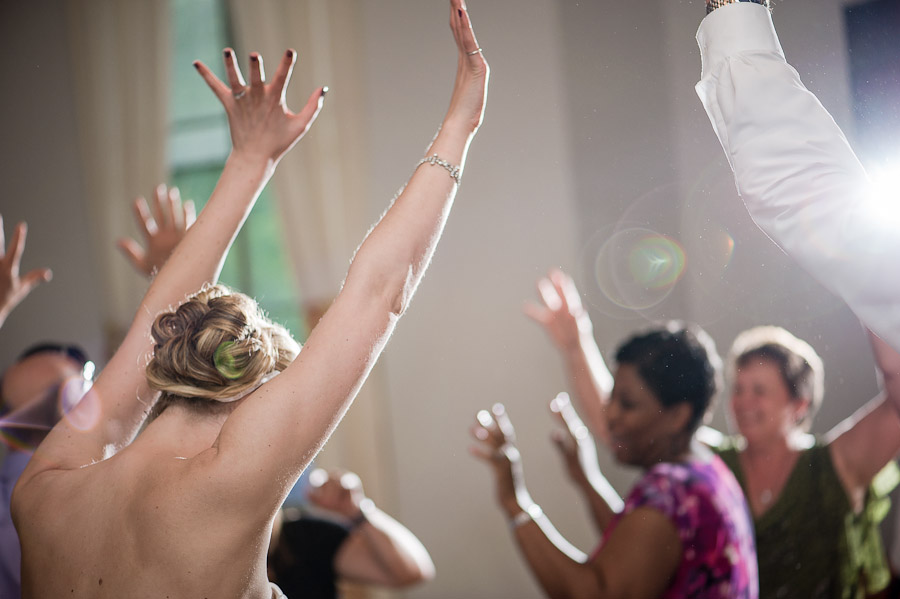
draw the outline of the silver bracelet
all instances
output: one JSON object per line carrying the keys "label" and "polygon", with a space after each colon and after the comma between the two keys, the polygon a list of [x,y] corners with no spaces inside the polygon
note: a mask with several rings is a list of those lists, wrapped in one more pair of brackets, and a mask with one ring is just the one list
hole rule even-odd
{"label": "silver bracelet", "polygon": [[417,164],[416,168],[426,163],[442,167],[447,170],[458,186],[460,184],[461,168],[452,164],[445,160],[440,158],[436,153],[434,155],[422,158]]}
{"label": "silver bracelet", "polygon": [[532,503],[528,508],[519,512],[509,520],[511,530],[515,530],[521,526],[529,522],[540,518],[543,514],[542,508],[537,503]]}
{"label": "silver bracelet", "polygon": [[749,2],[763,5],[769,8],[769,0],[707,0],[706,5],[706,13],[708,14],[716,9],[729,4],[740,2]]}

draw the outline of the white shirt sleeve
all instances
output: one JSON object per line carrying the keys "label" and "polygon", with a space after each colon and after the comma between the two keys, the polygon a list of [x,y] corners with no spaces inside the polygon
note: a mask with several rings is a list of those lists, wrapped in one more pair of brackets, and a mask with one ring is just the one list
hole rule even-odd
{"label": "white shirt sleeve", "polygon": [[735,175],[737,188],[756,224],[828,289],[843,299],[864,323],[896,349],[900,349],[900,228],[872,208],[873,198],[868,177],[839,127],[814,95],[805,88],[795,70],[786,61],[767,9],[761,5],[741,2],[716,9],[704,19],[697,34],[702,60],[702,77],[696,88]]}

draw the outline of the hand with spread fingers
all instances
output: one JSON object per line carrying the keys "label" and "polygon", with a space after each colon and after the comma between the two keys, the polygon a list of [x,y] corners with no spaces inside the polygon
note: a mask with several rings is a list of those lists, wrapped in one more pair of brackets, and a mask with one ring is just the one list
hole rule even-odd
{"label": "hand with spread fingers", "polygon": [[311,487],[307,494],[309,501],[316,506],[336,513],[349,519],[353,519],[359,516],[361,511],[361,505],[366,498],[360,477],[354,473],[350,472],[327,471],[318,467],[310,475],[309,480]]}
{"label": "hand with spread fingers", "polygon": [[250,84],[246,84],[237,62],[235,52],[229,47],[223,51],[228,85],[217,78],[208,67],[199,61],[194,63],[195,67],[224,106],[228,118],[234,152],[243,153],[249,156],[265,158],[274,165],[307,131],[316,118],[322,106],[327,87],[320,87],[311,94],[306,104],[300,112],[294,113],[286,107],[285,94],[296,58],[296,53],[289,49],[282,58],[271,82],[266,82],[262,56],[257,53],[250,53]]}
{"label": "hand with spread fingers", "polygon": [[16,226],[9,248],[5,247],[2,216],[0,216],[0,327],[16,306],[23,301],[34,288],[42,282],[50,281],[53,273],[47,268],[34,269],[21,276],[19,271],[27,234],[27,225],[23,222]]}
{"label": "hand with spread fingers", "polygon": [[583,337],[591,337],[593,330],[592,323],[587,312],[583,307],[579,293],[571,277],[559,269],[554,269],[545,277],[538,280],[537,287],[542,302],[540,305],[531,302],[525,303],[524,313],[544,328],[550,338],[560,351],[569,351],[577,348]]}
{"label": "hand with spread fingers", "polygon": [[146,247],[142,248],[140,244],[131,238],[121,238],[117,244],[136,270],[148,277],[155,275],[162,267],[174,249],[184,236],[187,230],[197,218],[193,201],[182,202],[178,188],[160,184],[155,190],[152,205],[152,214],[145,197],[140,197],[135,200],[133,208],[138,225],[144,238]]}
{"label": "hand with spread fingers", "polygon": [[470,429],[471,436],[479,443],[470,447],[471,454],[490,465],[495,476],[497,502],[510,518],[533,504],[525,484],[521,455],[515,443],[515,433],[510,419],[502,403],[496,403],[490,411],[482,410],[476,414],[476,422]]}
{"label": "hand with spread fingers", "polygon": [[524,306],[525,314],[543,327],[564,360],[571,383],[574,398],[594,436],[605,444],[608,440],[608,434],[605,411],[613,383],[613,378],[604,361],[593,335],[593,327],[589,314],[582,304],[579,292],[572,278],[560,269],[554,269],[536,283],[542,304],[527,302]]}

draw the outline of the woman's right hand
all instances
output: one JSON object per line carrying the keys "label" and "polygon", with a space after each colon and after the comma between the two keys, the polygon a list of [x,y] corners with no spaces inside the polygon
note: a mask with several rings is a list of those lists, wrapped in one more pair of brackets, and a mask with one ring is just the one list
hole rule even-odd
{"label": "woman's right hand", "polygon": [[298,113],[291,112],[286,106],[285,93],[297,54],[289,49],[283,57],[271,82],[266,84],[262,57],[256,53],[250,54],[250,84],[246,85],[237,63],[234,51],[228,47],[224,51],[224,57],[228,86],[220,80],[199,60],[193,64],[225,108],[228,118],[234,152],[269,161],[274,165],[308,130],[320,111],[327,88],[321,87],[313,92],[304,108]]}
{"label": "woman's right hand", "polygon": [[451,0],[450,26],[458,49],[458,66],[455,83],[448,111],[444,121],[445,125],[456,124],[473,133],[477,130],[482,121],[486,102],[490,70],[477,42],[472,27],[467,8],[463,0]]}
{"label": "woman's right hand", "polygon": [[470,453],[491,466],[495,476],[496,488],[496,496],[498,503],[510,517],[520,512],[523,506],[527,507],[533,503],[525,485],[521,456],[515,444],[515,431],[502,403],[496,403],[490,411],[482,410],[476,414],[476,423],[470,429],[470,434],[479,443],[470,447]]}
{"label": "woman's right hand", "polygon": [[562,457],[569,477],[575,484],[583,486],[590,483],[591,477],[601,472],[597,455],[596,445],[587,427],[580,418],[571,403],[568,394],[560,392],[550,403],[549,408],[562,428],[553,431],[552,438]]}
{"label": "woman's right hand", "polygon": [[24,275],[20,276],[20,264],[26,241],[27,227],[25,223],[19,223],[16,227],[8,251],[6,251],[4,237],[2,216],[0,216],[0,325],[1,327],[6,317],[39,283],[52,280],[52,273],[48,268],[34,269]]}

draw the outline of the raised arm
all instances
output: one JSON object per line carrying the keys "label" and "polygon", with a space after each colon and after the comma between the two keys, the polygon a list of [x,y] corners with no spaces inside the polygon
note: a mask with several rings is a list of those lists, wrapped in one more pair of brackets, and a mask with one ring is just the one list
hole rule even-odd
{"label": "raised arm", "polygon": [[[247,398],[226,421],[218,441],[219,475],[244,490],[249,505],[274,512],[280,499],[333,430],[355,396],[406,308],[430,261],[455,196],[470,142],[481,124],[487,89],[488,67],[477,44],[462,0],[452,0],[450,25],[457,44],[458,64],[453,94],[441,129],[427,153],[452,165],[420,163],[406,187],[363,242],[353,260],[341,292],[311,334],[301,353],[284,373]],[[257,498],[269,490],[273,505],[259,507]]]}
{"label": "raised arm", "polygon": [[434,577],[434,565],[428,552],[416,536],[399,522],[381,510],[365,495],[361,480],[356,474],[348,472],[340,473],[318,469],[310,475],[311,489],[307,496],[311,504],[341,515],[352,523],[352,530],[336,554],[334,568],[339,577],[356,582],[398,588],[429,580]]}
{"label": "raised arm", "polygon": [[520,455],[515,445],[515,433],[504,407],[498,403],[490,412],[480,411],[470,433],[479,443],[471,448],[472,454],[490,465],[495,476],[497,501],[509,520],[517,545],[529,568],[548,597],[555,599],[600,599],[618,597],[659,597],[676,569],[681,555],[681,543],[674,525],[660,512],[653,509],[641,507],[623,517],[615,528],[604,539],[603,548],[590,557],[571,545],[556,529],[532,499],[525,485]]}
{"label": "raised arm", "polygon": [[583,307],[578,290],[570,276],[559,270],[552,270],[546,278],[539,279],[537,285],[542,304],[526,303],[524,308],[525,314],[542,326],[565,361],[575,398],[594,435],[604,443],[608,444],[608,434],[604,412],[607,401],[612,388],[613,380],[593,336],[593,326],[588,313]]}
{"label": "raised arm", "polygon": [[77,468],[103,458],[109,451],[129,443],[136,433],[155,397],[147,387],[143,369],[152,346],[148,332],[158,312],[180,303],[188,294],[217,279],[229,247],[279,160],[306,132],[321,108],[324,89],[316,89],[301,113],[289,112],[284,101],[284,91],[289,80],[295,57],[293,50],[286,52],[270,84],[265,82],[261,57],[253,53],[250,60],[250,85],[245,85],[232,50],[225,49],[225,61],[230,87],[218,80],[206,66],[198,62],[195,66],[222,103],[228,116],[233,148],[218,183],[205,208],[148,289],[126,337],[90,391],[74,410],[58,424],[38,450],[43,459],[33,460],[22,481],[43,470],[55,468]]}
{"label": "raised arm", "polygon": [[[796,71],[786,61],[767,8],[751,2],[741,2],[716,8],[703,21],[697,34],[702,60],[702,77],[696,88],[735,175],[738,190],[756,224],[823,285],[844,300],[866,325],[900,350],[900,280],[887,275],[895,270],[894,257],[900,253],[900,238],[891,219],[885,219],[872,207],[875,202],[867,175],[839,127],[817,98],[804,87]],[[726,0],[709,1],[712,9]]]}
{"label": "raised arm", "polygon": [[550,402],[550,408],[561,427],[553,432],[553,440],[560,452],[570,479],[585,499],[598,532],[602,534],[609,524],[615,514],[622,511],[624,505],[621,499],[602,473],[597,457],[597,449],[591,434],[574,409],[567,394],[561,393]]}
{"label": "raised arm", "polygon": [[119,238],[117,245],[136,270],[150,278],[160,270],[190,227],[196,220],[195,208],[192,201],[182,201],[177,187],[168,188],[162,184],[156,188],[152,202],[153,210],[152,214],[143,196],[136,199],[133,207],[136,219],[145,242],[145,248],[131,238]]}
{"label": "raised arm", "polygon": [[836,426],[826,437],[837,472],[851,500],[857,508],[861,507],[874,478],[900,451],[900,354],[871,331],[867,331],[882,384],[882,392],[851,416]]}
{"label": "raised arm", "polygon": [[27,231],[27,226],[24,222],[17,224],[8,250],[5,245],[4,233],[2,216],[0,216],[0,329],[14,308],[25,299],[32,290],[41,282],[50,281],[52,277],[51,270],[44,268],[32,270],[20,277],[20,265],[25,246]]}

